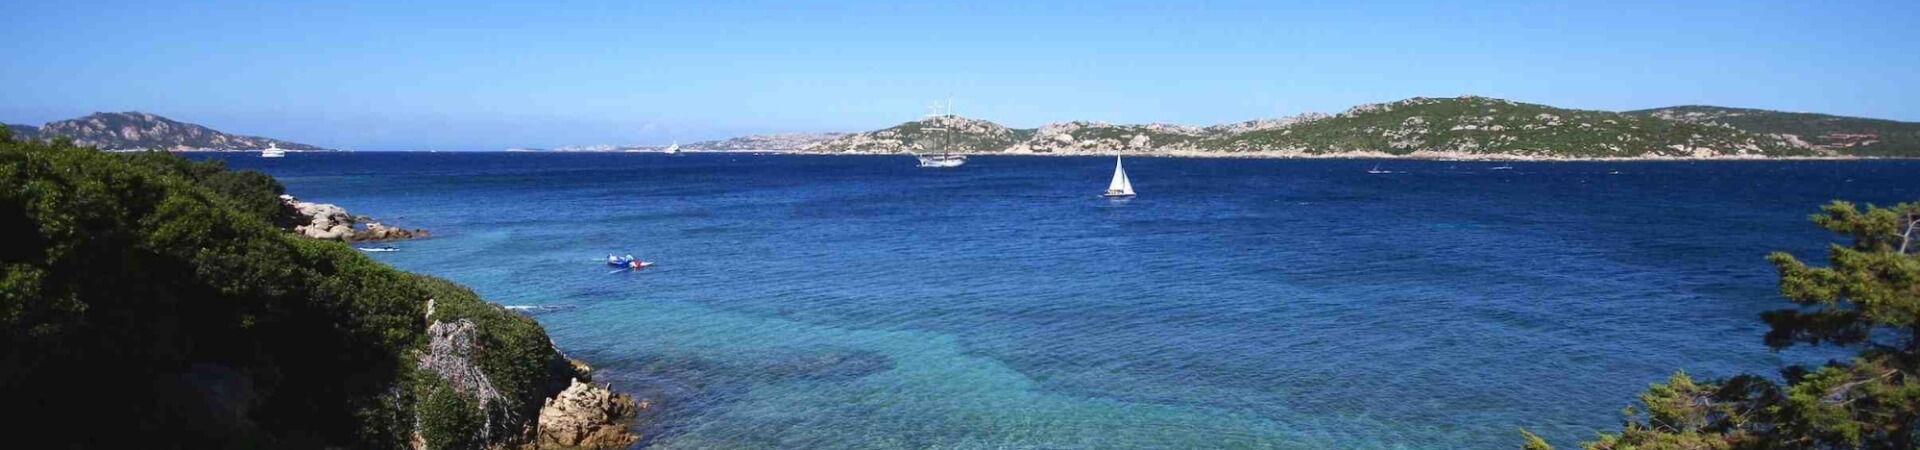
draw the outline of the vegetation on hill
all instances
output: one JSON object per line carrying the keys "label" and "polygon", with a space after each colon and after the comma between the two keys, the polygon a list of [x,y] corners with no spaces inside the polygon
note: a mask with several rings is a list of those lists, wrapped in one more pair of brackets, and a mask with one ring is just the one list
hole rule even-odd
{"label": "vegetation on hill", "polygon": [[850,134],[805,146],[801,151],[818,152],[898,153],[928,153],[951,152],[962,153],[1002,151],[1033,136],[1034,129],[1010,129],[989,121],[946,115],[905,123],[877,131]]}
{"label": "vegetation on hill", "polygon": [[1807,156],[1815,154],[1784,139],[1721,126],[1681,122],[1611,112],[1567,109],[1481,97],[1415,98],[1389,103],[1359,106],[1332,117],[1283,127],[1224,136],[1201,143],[1201,148],[1228,152],[1285,151],[1320,154],[1372,151],[1398,155],[1426,153],[1467,156],[1496,154],[1535,157],[1596,157]]}
{"label": "vegetation on hill", "polygon": [[[1811,267],[1782,251],[1768,257],[1779,273],[1780,292],[1793,303],[1792,307],[1761,315],[1771,329],[1764,341],[1775,350],[1802,345],[1827,345],[1858,349],[1849,361],[1832,361],[1819,367],[1791,366],[1781,371],[1781,382],[1760,375],[1743,375],[1721,380],[1701,381],[1679,372],[1639,395],[1643,408],[1627,408],[1624,429],[1583,445],[1588,450],[1777,449],[1914,449],[1920,442],[1920,228],[1920,203],[1861,209],[1846,202],[1833,202],[1811,218],[1819,225],[1851,241],[1828,248],[1828,267]],[[1549,450],[1553,447],[1525,432],[1523,450]]]}
{"label": "vegetation on hill", "polygon": [[[300,238],[277,225],[289,219],[280,184],[258,172],[225,170],[216,162],[193,162],[161,152],[105,153],[66,141],[17,140],[0,131],[0,227],[8,235],[0,251],[0,389],[16,444],[44,438],[65,447],[279,447],[409,448],[417,439],[428,448],[467,448],[523,442],[543,402],[576,375],[534,320],[502,309],[449,282],[402,272],[371,260],[341,243]],[[457,324],[455,346],[430,333]]]}
{"label": "vegetation on hill", "polygon": [[1765,110],[1691,105],[1625,112],[1626,114],[1650,116],[1670,120],[1696,123],[1723,124],[1751,132],[1787,135],[1791,135],[1818,149],[1859,156],[1883,156],[1920,157],[1920,123],[1803,113],[1796,113]]}
{"label": "vegetation on hill", "polygon": [[[180,122],[156,115],[139,112],[114,112],[110,113],[96,113],[80,118],[51,122],[37,128],[20,126],[16,129],[15,138],[47,138],[63,136],[80,145],[112,150],[142,149],[165,150],[209,149],[214,150],[244,150],[263,149],[272,146],[288,150],[325,150],[315,146],[266,138],[228,134],[195,124]],[[29,132],[19,132],[31,128]]]}
{"label": "vegetation on hill", "polygon": [[979,153],[1104,154],[1122,153],[1255,154],[1266,156],[1405,156],[1447,158],[1652,158],[1882,156],[1920,157],[1920,123],[1698,106],[1624,112],[1577,110],[1467,95],[1455,98],[1413,98],[1394,102],[1356,106],[1338,115],[1312,114],[1199,127],[1162,124],[1134,125],[1079,121],[1053,123],[1033,130],[1009,129],[985,120],[949,117],[910,122],[886,129],[848,135],[802,147],[800,151],[877,153],[937,151],[943,136],[926,132],[931,128],[953,129],[953,152]]}

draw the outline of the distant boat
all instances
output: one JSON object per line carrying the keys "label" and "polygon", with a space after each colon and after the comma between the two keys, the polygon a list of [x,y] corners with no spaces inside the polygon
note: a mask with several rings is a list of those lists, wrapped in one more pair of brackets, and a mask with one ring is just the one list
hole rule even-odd
{"label": "distant boat", "polygon": [[1367,171],[1367,173],[1372,174],[1389,174],[1394,173],[1391,171],[1381,170],[1379,165],[1377,163],[1373,168]]}
{"label": "distant boat", "polygon": [[679,155],[681,152],[679,147],[677,144],[677,140],[668,147],[663,150],[663,153],[670,155]]}
{"label": "distant boat", "polygon": [[[935,154],[914,154],[918,161],[918,167],[925,168],[952,168],[964,165],[967,161],[967,156],[950,153],[952,138],[952,130],[945,127],[923,127],[923,131],[942,131],[941,153]],[[937,118],[952,118],[951,103],[949,99],[945,114],[934,113],[928,115],[930,121]],[[928,108],[937,112],[938,105]]]}
{"label": "distant boat", "polygon": [[958,167],[967,163],[967,158],[965,155],[943,154],[915,155],[919,162],[918,167],[929,168],[947,168]]}
{"label": "distant boat", "polygon": [[620,256],[608,255],[606,261],[607,265],[617,267],[623,269],[640,269],[653,266],[656,263],[639,260],[631,255]]}
{"label": "distant boat", "polygon": [[1108,188],[1103,194],[1104,197],[1115,198],[1119,198],[1132,197],[1136,195],[1131,185],[1130,180],[1123,167],[1120,156],[1116,156],[1116,163],[1114,172]]}
{"label": "distant boat", "polygon": [[1490,168],[1489,170],[1510,170],[1514,168],[1509,164],[1503,164],[1503,165]]}
{"label": "distant boat", "polygon": [[398,250],[397,248],[390,246],[382,246],[380,247],[360,247],[356,249],[358,250],[368,252],[393,252]]}
{"label": "distant boat", "polygon": [[260,157],[265,158],[283,158],[286,154],[285,150],[278,149],[276,143],[270,143],[269,148],[261,150]]}

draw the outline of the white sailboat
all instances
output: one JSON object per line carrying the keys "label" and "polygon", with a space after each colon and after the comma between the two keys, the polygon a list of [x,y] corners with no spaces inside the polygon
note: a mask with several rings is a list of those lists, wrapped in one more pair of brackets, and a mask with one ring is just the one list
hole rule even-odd
{"label": "white sailboat", "polygon": [[1124,170],[1120,157],[1116,156],[1116,163],[1114,173],[1108,188],[1103,194],[1104,197],[1115,198],[1133,197],[1135,194],[1129,178]]}
{"label": "white sailboat", "polygon": [[1381,170],[1379,164],[1376,164],[1373,168],[1367,171],[1367,173],[1372,174],[1389,174],[1394,173],[1391,171]]}
{"label": "white sailboat", "polygon": [[[941,148],[942,153],[934,154],[914,154],[918,161],[918,167],[925,168],[950,168],[962,166],[967,162],[967,155],[947,153],[951,149],[952,131],[945,127],[926,127],[921,130],[944,132]],[[942,117],[949,118],[953,117],[951,111],[951,99],[946,106],[946,114],[937,113],[938,105],[928,108],[937,112],[928,115],[930,122]]]}
{"label": "white sailboat", "polygon": [[277,147],[277,143],[270,143],[269,148],[261,150],[260,157],[265,158],[279,158],[284,157],[286,153],[285,150],[279,149]]}

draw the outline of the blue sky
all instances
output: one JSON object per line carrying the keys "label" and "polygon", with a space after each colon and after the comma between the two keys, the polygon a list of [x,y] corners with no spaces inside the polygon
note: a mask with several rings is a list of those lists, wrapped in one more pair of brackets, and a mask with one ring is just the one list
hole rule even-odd
{"label": "blue sky", "polygon": [[0,83],[6,86],[0,122],[37,124],[99,111],[142,110],[227,131],[360,150],[489,150],[515,146],[684,142],[744,133],[875,129],[915,118],[930,104],[951,96],[959,113],[1022,128],[1073,119],[1202,124],[1281,116],[1415,96],[1482,95],[1570,107],[1620,110],[1684,104],[1715,104],[1920,121],[1920,1],[1868,2],[1358,2],[1210,1],[1206,2],[864,1],[759,3],[722,1],[488,4],[461,2],[122,2],[5,0],[0,12]]}

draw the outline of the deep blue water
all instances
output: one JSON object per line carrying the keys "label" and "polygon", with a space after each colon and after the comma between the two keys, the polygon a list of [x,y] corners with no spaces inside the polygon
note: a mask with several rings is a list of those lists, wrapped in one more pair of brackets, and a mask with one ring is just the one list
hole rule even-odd
{"label": "deep blue water", "polygon": [[[1132,449],[1255,448],[1417,449],[1513,448],[1522,425],[1564,445],[1612,428],[1637,391],[1677,369],[1708,376],[1765,371],[1820,354],[1767,352],[1757,313],[1784,306],[1763,255],[1778,248],[1817,259],[1831,238],[1804,218],[1829,198],[1884,203],[1920,198],[1920,161],[1515,163],[1512,171],[1490,171],[1491,163],[1380,161],[1397,175],[1366,175],[1376,161],[1131,158],[1126,162],[1141,197],[1121,203],[1099,198],[1113,164],[1108,158],[978,157],[960,170],[917,170],[906,157],[606,154],[296,153],[282,160],[211,154],[276,175],[298,196],[434,232],[435,238],[394,244],[403,251],[370,255],[404,269],[451,278],[502,304],[531,306],[562,348],[601,367],[603,380],[654,399],[657,413],[642,444],[661,449]],[[609,273],[600,261],[608,252],[631,253],[661,265],[635,273]]]}

